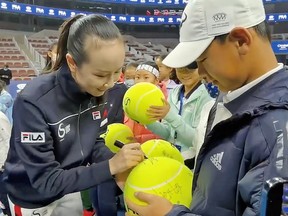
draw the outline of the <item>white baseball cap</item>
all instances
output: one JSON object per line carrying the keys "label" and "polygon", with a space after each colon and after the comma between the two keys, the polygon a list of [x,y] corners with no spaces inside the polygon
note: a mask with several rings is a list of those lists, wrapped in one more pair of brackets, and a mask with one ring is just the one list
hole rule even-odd
{"label": "white baseball cap", "polygon": [[259,24],[265,20],[265,12],[262,0],[189,0],[182,15],[182,21],[180,25],[180,42],[170,54],[163,60],[163,64],[173,68],[185,67],[197,59],[206,49],[211,43],[215,37],[221,35],[229,33],[234,27],[242,27],[249,28]]}

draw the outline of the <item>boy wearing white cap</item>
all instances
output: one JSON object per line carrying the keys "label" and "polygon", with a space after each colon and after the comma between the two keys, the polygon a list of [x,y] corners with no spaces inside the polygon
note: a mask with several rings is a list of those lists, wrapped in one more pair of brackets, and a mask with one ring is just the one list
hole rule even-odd
{"label": "boy wearing white cap", "polygon": [[148,207],[138,206],[128,201],[129,207],[143,216],[194,216],[198,215],[205,216],[249,216],[260,215],[261,198],[263,186],[266,181],[274,177],[288,178],[288,74],[282,64],[278,64],[270,44],[270,35],[265,19],[265,13],[262,0],[190,0],[183,13],[180,31],[180,43],[164,61],[165,65],[175,68],[184,66],[196,60],[199,68],[198,72],[202,78],[217,85],[226,95],[218,102],[216,112],[211,111],[208,122],[213,122],[198,156],[195,170],[193,184],[193,200],[190,209],[179,205],[173,205],[168,201],[160,197],[143,193],[135,194],[138,198],[148,203]]}

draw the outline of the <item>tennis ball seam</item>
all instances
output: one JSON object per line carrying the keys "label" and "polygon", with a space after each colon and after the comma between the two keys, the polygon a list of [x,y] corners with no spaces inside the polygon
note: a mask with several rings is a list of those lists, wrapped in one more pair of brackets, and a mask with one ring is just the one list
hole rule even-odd
{"label": "tennis ball seam", "polygon": [[140,104],[142,100],[145,96],[150,94],[151,93],[156,92],[154,91],[158,91],[157,87],[156,89],[151,90],[147,92],[141,96],[139,98],[136,104],[136,110],[135,108],[136,112],[137,113],[138,113],[138,109]]}
{"label": "tennis ball seam", "polygon": [[145,191],[149,190],[148,191],[157,189],[162,187],[168,184],[176,179],[182,171],[184,167],[185,166],[181,164],[181,165],[178,170],[176,174],[169,179],[159,184],[148,188],[144,188],[138,187],[134,185],[132,185],[128,180],[127,182],[128,186],[132,188],[136,191]]}
{"label": "tennis ball seam", "polygon": [[149,158],[150,155],[154,150],[158,144],[159,142],[159,140],[154,140],[154,143],[152,147],[148,153],[147,155]]}

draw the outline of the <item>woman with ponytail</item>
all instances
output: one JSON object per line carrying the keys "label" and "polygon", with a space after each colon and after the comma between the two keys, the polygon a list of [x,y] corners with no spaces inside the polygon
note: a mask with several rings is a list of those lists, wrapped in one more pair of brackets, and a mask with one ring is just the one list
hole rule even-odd
{"label": "woman with ponytail", "polygon": [[123,185],[122,178],[123,174],[143,160],[143,153],[140,148],[140,144],[136,143],[125,145],[117,154],[113,154],[105,145],[103,139],[99,138],[99,132],[106,124],[101,120],[104,113],[104,106],[106,102],[105,92],[114,85],[114,77],[120,72],[124,62],[125,54],[124,41],[118,29],[113,22],[101,15],[92,15],[87,16],[77,15],[64,23],[57,47],[57,58],[51,73],[37,78],[30,82],[16,99],[14,106],[13,126],[9,152],[5,165],[3,180],[8,192],[8,196],[13,216],[19,215],[24,216],[38,215],[53,216],[82,216],[82,204],[79,192],[96,186],[101,183],[115,179],[117,183]]}

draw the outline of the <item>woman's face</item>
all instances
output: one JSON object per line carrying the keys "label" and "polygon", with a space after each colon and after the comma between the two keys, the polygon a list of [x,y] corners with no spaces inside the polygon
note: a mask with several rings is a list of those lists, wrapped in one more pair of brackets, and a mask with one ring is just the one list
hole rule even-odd
{"label": "woman's face", "polygon": [[87,61],[83,62],[81,66],[79,67],[69,64],[69,56],[66,57],[69,66],[73,77],[82,90],[96,97],[102,96],[108,89],[113,87],[116,77],[120,77],[119,76],[124,63],[125,55],[125,50],[123,41],[119,39],[112,40],[106,41],[97,40],[93,40],[93,38],[88,38],[86,44],[86,49]]}

